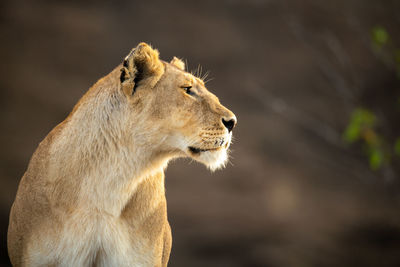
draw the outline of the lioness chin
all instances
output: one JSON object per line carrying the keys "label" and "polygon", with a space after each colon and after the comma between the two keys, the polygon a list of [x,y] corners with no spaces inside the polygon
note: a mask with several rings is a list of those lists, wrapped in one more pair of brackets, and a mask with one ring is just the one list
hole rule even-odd
{"label": "lioness chin", "polygon": [[8,248],[11,261],[14,266],[167,266],[171,247],[171,231],[168,223],[164,187],[164,169],[172,158],[187,156],[203,163],[213,170],[223,166],[227,160],[227,153],[231,140],[232,130],[236,123],[235,115],[219,103],[218,99],[206,89],[202,80],[184,71],[184,63],[175,57],[170,63],[159,60],[158,51],[142,42],[124,59],[123,63],[89,89],[66,119],[52,130],[40,144],[31,159],[27,170],[21,180],[15,200],[11,210],[8,233]]}

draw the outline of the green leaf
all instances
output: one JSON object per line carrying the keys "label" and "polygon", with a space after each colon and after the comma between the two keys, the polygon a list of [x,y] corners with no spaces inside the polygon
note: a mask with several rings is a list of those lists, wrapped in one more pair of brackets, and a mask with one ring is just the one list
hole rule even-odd
{"label": "green leaf", "polygon": [[399,63],[400,63],[400,49],[396,49],[394,53],[394,57],[396,62]]}
{"label": "green leaf", "polygon": [[344,133],[344,138],[348,143],[352,143],[356,141],[360,138],[360,129],[359,125],[352,123],[350,123],[346,129]]}
{"label": "green leaf", "polygon": [[361,109],[361,108],[356,111],[360,117],[360,119],[364,127],[374,127],[375,125],[376,120],[376,116],[370,111],[366,109]]}
{"label": "green leaf", "polygon": [[396,155],[399,156],[400,156],[400,137],[398,137],[395,142],[394,149]]}
{"label": "green leaf", "polygon": [[379,46],[383,46],[383,45],[387,44],[387,43],[389,39],[389,35],[386,30],[386,29],[380,26],[377,26],[372,29],[372,38],[373,42]]}
{"label": "green leaf", "polygon": [[371,169],[373,170],[377,170],[382,166],[383,160],[383,154],[380,150],[375,148],[371,148],[369,155],[369,164]]}
{"label": "green leaf", "polygon": [[361,126],[366,127],[372,127],[374,126],[376,121],[376,117],[373,112],[367,109],[363,108],[356,108],[352,115],[352,119],[351,119],[353,123],[358,124]]}
{"label": "green leaf", "polygon": [[400,65],[399,63],[396,67],[396,75],[399,80],[400,78]]}
{"label": "green leaf", "polygon": [[362,108],[356,108],[353,112],[351,116],[351,118],[343,136],[344,140],[349,143],[352,143],[360,139],[362,132],[375,126],[376,118],[376,116],[370,111],[366,109]]}

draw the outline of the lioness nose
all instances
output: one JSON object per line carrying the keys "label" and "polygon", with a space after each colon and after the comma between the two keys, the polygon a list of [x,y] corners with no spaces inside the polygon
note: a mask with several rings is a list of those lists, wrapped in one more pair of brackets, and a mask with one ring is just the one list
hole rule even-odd
{"label": "lioness nose", "polygon": [[236,123],[236,118],[234,117],[230,117],[232,118],[222,118],[222,122],[224,125],[228,130],[228,132],[231,132],[234,127],[235,127]]}

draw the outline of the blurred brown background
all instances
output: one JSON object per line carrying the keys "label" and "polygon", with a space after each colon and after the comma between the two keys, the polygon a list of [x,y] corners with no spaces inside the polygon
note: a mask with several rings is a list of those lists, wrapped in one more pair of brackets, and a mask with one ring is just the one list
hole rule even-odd
{"label": "blurred brown background", "polygon": [[[166,183],[169,214],[174,240],[169,266],[400,266],[400,206],[399,159],[393,147],[400,134],[400,102],[399,61],[400,2],[395,0],[357,0],[313,1],[309,0],[141,1],[4,1],[0,2],[0,143],[0,242],[1,264],[7,266],[6,236],[9,210],[14,198],[18,184],[37,145],[55,125],[64,119],[83,93],[98,79],[112,70],[137,43],[145,41],[158,48],[164,60],[170,60],[174,55],[188,60],[189,69],[196,69],[199,63],[214,79],[207,85],[238,117],[231,163],[225,170],[211,174],[201,165],[184,160],[171,163],[167,171]],[[351,122],[352,113],[357,125],[357,114],[374,120],[373,126],[365,122],[362,134],[347,142],[343,137]],[[361,108],[364,113],[353,113]]]}

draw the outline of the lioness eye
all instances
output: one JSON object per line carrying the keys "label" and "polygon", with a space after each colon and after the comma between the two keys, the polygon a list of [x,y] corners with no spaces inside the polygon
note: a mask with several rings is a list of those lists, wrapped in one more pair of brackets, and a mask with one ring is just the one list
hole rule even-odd
{"label": "lioness eye", "polygon": [[182,87],[185,91],[186,93],[190,95],[194,95],[194,93],[195,92],[191,91],[192,86],[184,86],[186,87]]}

